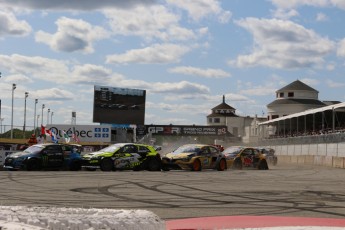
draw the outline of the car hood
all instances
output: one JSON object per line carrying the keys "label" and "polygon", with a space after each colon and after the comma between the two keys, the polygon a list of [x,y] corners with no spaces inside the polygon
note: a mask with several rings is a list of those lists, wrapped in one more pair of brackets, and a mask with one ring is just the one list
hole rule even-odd
{"label": "car hood", "polygon": [[196,153],[192,153],[188,152],[189,153],[178,153],[180,154],[170,153],[166,154],[166,158],[167,157],[171,159],[176,159],[185,158],[191,155],[193,155]]}

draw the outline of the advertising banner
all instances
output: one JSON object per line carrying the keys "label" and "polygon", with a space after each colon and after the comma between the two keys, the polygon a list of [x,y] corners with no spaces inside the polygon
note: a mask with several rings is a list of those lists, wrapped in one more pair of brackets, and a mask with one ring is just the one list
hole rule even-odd
{"label": "advertising banner", "polygon": [[55,133],[57,140],[62,143],[71,141],[72,142],[110,142],[111,140],[111,126],[109,125],[66,125],[62,124],[64,125],[47,125],[46,129],[50,130],[50,131]]}
{"label": "advertising banner", "polygon": [[225,126],[194,126],[196,125],[190,126],[168,125],[146,125],[146,133],[149,133],[163,135],[197,135],[202,136],[213,135],[217,136],[220,135],[224,135],[228,133],[227,131],[227,127]]}

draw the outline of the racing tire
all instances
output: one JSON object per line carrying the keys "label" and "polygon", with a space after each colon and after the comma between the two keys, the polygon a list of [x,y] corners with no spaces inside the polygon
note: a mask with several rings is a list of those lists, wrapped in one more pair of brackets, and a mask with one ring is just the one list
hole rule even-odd
{"label": "racing tire", "polygon": [[107,158],[106,158],[102,160],[100,164],[100,169],[103,171],[112,171],[113,169],[113,161],[111,159]]}
{"label": "racing tire", "polygon": [[192,171],[201,171],[202,169],[201,163],[199,159],[195,159],[193,163],[192,164]]}
{"label": "racing tire", "polygon": [[165,171],[170,171],[170,168],[168,166],[164,165],[162,165],[162,170]]}
{"label": "racing tire", "polygon": [[240,158],[237,158],[234,160],[233,167],[235,169],[241,170],[243,168],[241,159]]}
{"label": "racing tire", "polygon": [[69,166],[70,171],[77,171],[81,170],[81,163],[77,161],[73,161],[72,163],[71,161],[70,168]]}
{"label": "racing tire", "polygon": [[161,171],[162,165],[161,167],[161,162],[154,158],[153,158],[149,160],[147,167],[148,171]]}
{"label": "racing tire", "polygon": [[261,170],[268,170],[269,169],[268,166],[267,162],[265,160],[261,160],[258,166],[258,169]]}
{"label": "racing tire", "polygon": [[29,159],[26,166],[27,171],[36,171],[40,170],[41,166],[40,168],[40,164],[38,160],[36,159]]}
{"label": "racing tire", "polygon": [[221,159],[219,162],[218,166],[217,167],[218,172],[219,171],[223,171],[226,170],[227,166],[226,165],[226,160],[225,159]]}

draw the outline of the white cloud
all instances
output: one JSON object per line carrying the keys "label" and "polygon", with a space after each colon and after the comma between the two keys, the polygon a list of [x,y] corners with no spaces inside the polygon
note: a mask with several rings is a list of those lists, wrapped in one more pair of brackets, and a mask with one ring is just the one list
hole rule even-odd
{"label": "white cloud", "polygon": [[[113,78],[118,79],[122,77],[113,73],[108,69],[101,66],[92,65],[88,64],[82,65],[78,65],[74,66],[70,63],[58,60],[35,56],[24,56],[15,54],[10,56],[0,55],[0,67],[4,68],[15,74],[21,74],[27,76],[29,76],[32,80],[36,80],[48,82],[52,82],[55,84],[70,84],[74,83],[81,84],[96,84],[107,83]],[[20,81],[14,83],[19,83]]]}
{"label": "white cloud", "polygon": [[243,94],[251,96],[264,96],[273,95],[275,94],[276,88],[268,88],[264,86],[260,86],[258,87],[253,87],[255,88],[241,90],[240,93]]}
{"label": "white cloud", "polygon": [[85,53],[92,53],[94,50],[92,46],[92,42],[108,37],[107,32],[102,28],[97,26],[93,26],[86,22],[82,20],[72,19],[64,17],[58,19],[56,23],[58,28],[56,34],[50,34],[39,30],[36,34],[36,41],[49,45],[53,50],[57,51],[70,52],[81,51]]}
{"label": "white cloud", "polygon": [[30,25],[25,21],[22,20],[18,20],[12,13],[0,11],[0,37],[9,36],[24,36],[28,35],[31,31],[32,29]]}
{"label": "white cloud", "polygon": [[95,10],[99,9],[120,8],[130,8],[139,5],[148,5],[152,4],[156,2],[156,0],[104,0],[100,1],[90,0],[83,0],[82,4],[78,1],[63,0],[55,1],[47,1],[27,0],[23,1],[17,0],[2,0],[1,2],[2,6],[21,8],[28,9],[35,9],[58,10]]}
{"label": "white cloud", "polygon": [[327,21],[328,19],[327,15],[326,15],[322,13],[318,13],[316,17],[316,20],[319,21]]}
{"label": "white cloud", "polygon": [[236,24],[246,29],[253,34],[254,40],[254,47],[251,54],[238,56],[237,60],[228,62],[230,64],[234,64],[240,67],[259,66],[257,65],[267,66],[273,68],[284,68],[289,69],[311,67],[325,63],[323,58],[334,50],[334,43],[327,38],[323,38],[311,30],[309,30],[298,24],[288,21],[273,19],[267,19],[247,18],[242,20],[237,21]]}
{"label": "white cloud", "polygon": [[177,15],[172,13],[164,5],[155,5],[151,6],[138,6],[130,10],[124,9],[119,9],[105,10],[103,11],[105,15],[109,20],[109,24],[114,34],[128,36],[139,36],[148,40],[157,39],[165,41],[183,41],[196,38],[195,31],[179,26],[180,17]]}
{"label": "white cloud", "polygon": [[345,87],[345,83],[336,82],[332,80],[327,80],[326,83],[330,88],[340,88]]}
{"label": "white cloud", "polygon": [[220,69],[213,69],[209,68],[205,69],[188,66],[177,66],[179,67],[170,68],[168,71],[171,73],[175,73],[188,75],[192,75],[204,77],[209,78],[224,78],[232,76],[228,73]]}
{"label": "white cloud", "polygon": [[219,1],[211,0],[186,1],[184,0],[167,0],[168,3],[176,6],[187,11],[189,15],[193,20],[198,21],[210,15],[216,15],[218,19],[219,22],[224,23],[228,23],[232,15],[230,11],[225,11],[222,9]]}
{"label": "white cloud", "polygon": [[338,43],[337,54],[337,55],[341,57],[345,57],[345,38],[343,39]]}
{"label": "white cloud", "polygon": [[33,80],[25,75],[21,74],[13,74],[15,75],[10,75],[5,77],[4,80],[6,82],[10,83],[23,82],[30,83],[34,82]]}
{"label": "white cloud", "polygon": [[175,63],[180,61],[180,58],[190,50],[187,46],[171,44],[157,44],[152,46],[141,49],[136,49],[128,50],[125,54],[120,54],[108,55],[105,62],[112,64],[140,63],[142,64],[157,63]]}
{"label": "white cloud", "polygon": [[[204,95],[210,93],[210,89],[204,85],[187,81],[175,82],[147,82],[140,80],[127,79],[126,77],[120,74],[114,73],[111,70],[101,66],[89,64],[79,65],[74,66],[69,63],[52,59],[37,57],[32,57],[17,55],[6,56],[4,55],[0,55],[0,67],[7,69],[11,72],[16,73],[15,75],[5,77],[6,82],[14,83],[18,84],[24,80],[24,78],[14,77],[17,75],[19,76],[24,75],[30,77],[31,80],[26,79],[25,82],[29,82],[34,79],[43,82],[53,82],[56,86],[71,85],[77,86],[84,85],[115,85],[119,87],[124,87],[145,89],[153,93],[168,95]],[[58,89],[50,95],[46,94],[40,96],[49,98],[58,98]],[[64,93],[68,98],[71,96],[66,93]],[[45,90],[35,92],[46,92]],[[10,88],[10,86],[5,87]]]}
{"label": "white cloud", "polygon": [[75,94],[66,90],[53,87],[55,88],[51,88],[40,90],[36,90],[32,92],[30,92],[30,95],[31,97],[41,99],[39,98],[44,98],[44,100],[72,100],[75,98]]}
{"label": "white cloud", "polygon": [[271,0],[272,4],[276,6],[278,8],[288,9],[297,8],[304,5],[318,7],[328,7],[332,6],[345,10],[345,1],[343,0],[288,0],[290,1],[282,0]]}
{"label": "white cloud", "polygon": [[278,9],[274,11],[273,10],[273,15],[275,18],[282,19],[287,19],[298,16],[299,14],[296,10],[292,9]]}
{"label": "white cloud", "polygon": [[211,90],[207,87],[203,85],[197,83],[193,83],[186,81],[182,81],[177,83],[171,82],[160,82],[154,83],[153,87],[151,87],[150,92],[156,93],[173,94],[179,95],[180,94],[202,94],[209,94]]}
{"label": "white cloud", "polygon": [[345,10],[345,1],[343,0],[330,0],[331,3],[335,6],[343,10]]}
{"label": "white cloud", "polygon": [[306,5],[318,7],[322,7],[329,6],[330,0],[288,0],[290,1],[282,0],[271,0],[274,5],[279,8],[296,8],[300,6]]}

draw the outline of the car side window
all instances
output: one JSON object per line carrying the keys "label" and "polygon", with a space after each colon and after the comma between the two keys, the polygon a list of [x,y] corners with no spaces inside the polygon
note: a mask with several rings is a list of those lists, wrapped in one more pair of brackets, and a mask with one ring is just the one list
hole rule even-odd
{"label": "car side window", "polygon": [[209,154],[210,152],[208,147],[203,147],[202,149],[201,147],[200,154],[201,156],[205,156]]}
{"label": "car side window", "polygon": [[139,147],[138,153],[149,153],[150,151],[147,147],[143,146],[139,146],[138,149]]}
{"label": "car side window", "polygon": [[248,156],[252,155],[252,149],[245,149],[242,153],[241,155],[244,156]]}
{"label": "car side window", "polygon": [[127,145],[123,147],[123,151],[121,152],[126,153],[137,153],[138,151],[136,146],[132,145]]}
{"label": "car side window", "polygon": [[215,155],[219,153],[218,149],[213,147],[210,147],[210,151],[212,155]]}
{"label": "car side window", "polygon": [[58,146],[47,146],[43,151],[43,152],[48,153],[57,153],[61,152],[62,149]]}

